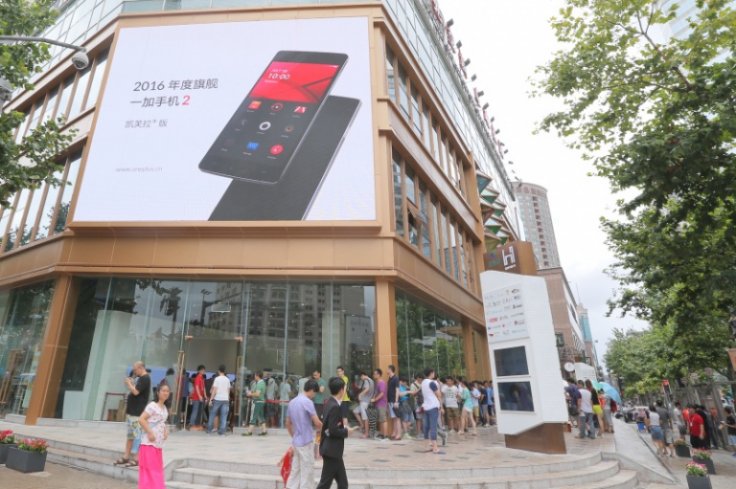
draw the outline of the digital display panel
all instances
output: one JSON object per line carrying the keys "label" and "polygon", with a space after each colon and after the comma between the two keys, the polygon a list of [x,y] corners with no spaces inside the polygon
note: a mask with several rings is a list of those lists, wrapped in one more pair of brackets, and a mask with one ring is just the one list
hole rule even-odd
{"label": "digital display panel", "polygon": [[501,410],[511,411],[534,412],[534,405],[530,382],[527,381],[523,382],[498,382],[497,386],[500,405]]}
{"label": "digital display panel", "polygon": [[529,375],[529,368],[526,354],[526,350],[524,346],[494,350],[495,364],[495,374],[500,377],[522,375]]}

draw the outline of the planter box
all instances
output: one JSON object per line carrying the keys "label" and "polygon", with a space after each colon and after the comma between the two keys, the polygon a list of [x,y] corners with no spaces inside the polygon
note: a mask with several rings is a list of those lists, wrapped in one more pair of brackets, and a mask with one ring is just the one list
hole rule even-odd
{"label": "planter box", "polygon": [[41,472],[44,470],[47,453],[31,452],[13,447],[9,449],[5,467],[25,473],[36,472]]}
{"label": "planter box", "polygon": [[674,445],[675,449],[675,451],[678,457],[689,458],[691,457],[691,454],[690,447],[686,445]]}
{"label": "planter box", "polygon": [[704,459],[702,460],[693,458],[693,462],[706,466],[708,474],[712,475],[716,475],[716,472],[713,461],[712,459]]}
{"label": "planter box", "polygon": [[712,489],[711,482],[708,476],[703,477],[690,475],[686,475],[688,487],[688,489]]}
{"label": "planter box", "polygon": [[10,444],[0,443],[0,464],[5,464],[7,458],[8,452],[11,447],[15,447],[18,445],[14,444]]}

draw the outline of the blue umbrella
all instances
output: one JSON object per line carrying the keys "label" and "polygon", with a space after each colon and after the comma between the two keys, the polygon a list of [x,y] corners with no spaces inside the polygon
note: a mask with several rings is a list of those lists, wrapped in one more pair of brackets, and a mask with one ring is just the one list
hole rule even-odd
{"label": "blue umbrella", "polygon": [[604,391],[605,395],[614,400],[617,404],[622,405],[622,400],[620,395],[618,391],[614,387],[609,384],[605,382],[600,382],[601,387]]}

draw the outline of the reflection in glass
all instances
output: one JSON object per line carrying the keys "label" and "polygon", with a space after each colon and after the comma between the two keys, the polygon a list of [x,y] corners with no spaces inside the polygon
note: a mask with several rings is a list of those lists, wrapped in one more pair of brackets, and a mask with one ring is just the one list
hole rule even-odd
{"label": "reflection in glass", "polygon": [[528,375],[529,371],[525,348],[523,345],[518,347],[499,349],[494,351],[495,365],[495,371],[497,377],[520,375]]}
{"label": "reflection in glass", "polygon": [[459,318],[454,318],[439,312],[402,292],[397,292],[396,299],[397,340],[399,359],[399,371],[400,375],[412,376],[426,368],[434,368],[439,375],[463,375],[465,371],[462,343],[462,330]]}
{"label": "reflection in glass", "polygon": [[0,416],[10,413],[17,414],[25,414],[29,406],[36,374],[41,354],[43,336],[48,317],[53,291],[53,282],[44,282],[0,293]]}
{"label": "reflection in glass", "polygon": [[[249,407],[245,393],[256,370],[266,371],[269,378],[269,414],[274,427],[283,423],[279,402],[283,393],[288,400],[296,394],[298,381],[318,369],[328,378],[340,364],[351,375],[372,366],[375,305],[374,286],[333,283],[254,282],[232,281],[219,282],[121,278],[79,278],[78,298],[67,357],[55,416],[68,419],[113,420],[122,418],[121,403],[125,394],[123,381],[134,361],[142,359],[151,370],[152,385],[157,385],[170,367],[178,378],[181,364],[188,378],[202,363],[211,378],[220,364],[224,364],[233,383],[233,425],[246,423]],[[189,411],[187,402],[180,402],[172,412],[182,421]]]}
{"label": "reflection in glass", "polygon": [[497,388],[499,393],[500,407],[502,410],[515,411],[521,411],[534,412],[533,400],[530,382],[497,382]]}

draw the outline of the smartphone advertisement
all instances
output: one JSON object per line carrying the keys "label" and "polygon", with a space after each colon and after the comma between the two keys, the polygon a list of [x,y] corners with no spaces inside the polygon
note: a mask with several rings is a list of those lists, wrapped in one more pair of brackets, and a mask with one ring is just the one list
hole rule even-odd
{"label": "smartphone advertisement", "polygon": [[100,104],[72,222],[93,222],[267,220],[375,220],[375,202],[368,21],[363,17],[242,22],[132,28],[121,29]]}

